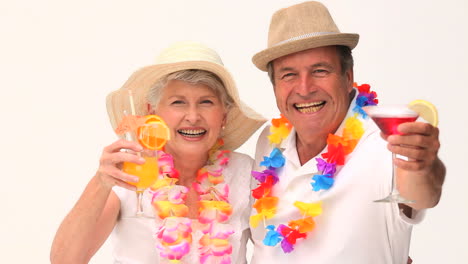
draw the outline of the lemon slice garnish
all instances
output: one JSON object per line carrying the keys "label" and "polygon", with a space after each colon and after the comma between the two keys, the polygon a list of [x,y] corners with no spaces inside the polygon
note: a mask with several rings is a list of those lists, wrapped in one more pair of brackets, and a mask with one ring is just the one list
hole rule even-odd
{"label": "lemon slice garnish", "polygon": [[421,117],[425,120],[432,125],[436,127],[438,124],[438,113],[436,107],[431,103],[427,101],[423,100],[415,100],[411,102],[410,102],[408,106],[410,109],[418,113],[420,117]]}

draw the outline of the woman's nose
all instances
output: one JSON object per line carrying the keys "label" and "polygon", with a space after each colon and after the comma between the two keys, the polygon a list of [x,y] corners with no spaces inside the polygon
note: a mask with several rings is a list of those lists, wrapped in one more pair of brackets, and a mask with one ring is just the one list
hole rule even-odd
{"label": "woman's nose", "polygon": [[200,113],[198,108],[194,106],[189,106],[191,107],[188,107],[186,112],[185,119],[191,124],[195,124],[200,118]]}

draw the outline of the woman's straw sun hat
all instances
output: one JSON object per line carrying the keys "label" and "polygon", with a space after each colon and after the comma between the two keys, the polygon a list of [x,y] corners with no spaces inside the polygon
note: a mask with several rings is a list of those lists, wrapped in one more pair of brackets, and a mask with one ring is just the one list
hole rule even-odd
{"label": "woman's straw sun hat", "polygon": [[267,66],[269,62],[286,55],[313,48],[335,45],[349,46],[352,50],[357,44],[359,39],[359,34],[345,33],[341,33],[332,18],[328,10],[321,2],[309,1],[281,9],[274,13],[271,20],[268,37],[268,48],[254,55],[252,60],[256,67],[263,71],[267,71]]}
{"label": "woman's straw sun hat", "polygon": [[180,42],[174,44],[163,51],[157,59],[156,64],[144,67],[134,72],[120,89],[110,93],[106,99],[107,109],[112,127],[115,129],[124,116],[124,110],[128,109],[129,99],[129,90],[133,96],[135,115],[148,115],[148,101],[147,96],[150,89],[155,83],[163,77],[171,73],[183,70],[192,69],[196,69],[208,71],[213,73],[221,79],[225,87],[226,91],[234,101],[234,105],[230,110],[228,114],[223,135],[224,145],[224,149],[234,150],[243,144],[266,120],[262,116],[246,105],[240,100],[236,86],[234,81],[230,74],[224,66],[218,54],[213,50],[197,42]]}

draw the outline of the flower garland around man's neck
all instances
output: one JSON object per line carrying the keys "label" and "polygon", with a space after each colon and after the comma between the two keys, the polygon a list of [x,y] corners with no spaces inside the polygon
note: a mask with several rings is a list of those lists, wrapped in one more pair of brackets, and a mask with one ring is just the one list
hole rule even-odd
{"label": "flower garland around man's neck", "polygon": [[[229,160],[229,150],[219,150],[223,144],[221,138],[214,148],[210,150],[208,164],[197,172],[197,180],[193,183],[193,187],[200,196],[198,221],[203,225],[202,230],[203,236],[199,241],[200,263],[220,263],[227,264],[231,263],[230,255],[232,251],[232,246],[227,240],[235,231],[227,225],[220,224],[227,221],[232,212],[232,208],[228,200],[229,186],[224,183],[223,171]],[[168,259],[172,263],[179,263],[185,255],[189,254],[192,241],[192,232],[191,219],[187,217],[188,213],[188,208],[184,203],[189,188],[176,184],[180,175],[174,167],[172,155],[159,151],[158,156],[160,171],[159,177],[151,188],[153,206],[162,223],[155,234],[158,240],[157,247],[162,258]]]}
{"label": "flower garland around man's neck", "polygon": [[[265,156],[260,165],[268,168],[260,172],[252,171],[252,176],[259,182],[259,186],[252,191],[252,196],[257,199],[253,206],[258,211],[256,215],[251,216],[250,223],[253,228],[256,228],[260,222],[263,222],[267,231],[263,243],[268,246],[276,246],[280,241],[283,252],[288,253],[294,250],[294,246],[297,240],[303,238],[307,238],[307,233],[311,231],[315,228],[315,223],[314,218],[322,213],[321,202],[315,203],[308,203],[297,201],[293,204],[297,208],[302,216],[302,218],[288,222],[288,224],[281,224],[276,227],[273,225],[266,225],[266,220],[273,218],[276,215],[279,198],[273,194],[273,186],[278,183],[279,179],[277,170],[283,167],[285,163],[285,159],[280,149],[276,147],[274,147],[269,157]],[[363,122],[357,118],[367,118],[367,115],[362,107],[378,104],[377,93],[370,91],[370,86],[367,84],[360,85],[354,84],[354,87],[358,89],[359,93],[356,98],[356,105],[353,109],[354,115],[348,116],[344,123],[344,128],[341,136],[329,134],[327,140],[327,152],[322,154],[320,159],[316,157],[318,174],[313,175],[311,185],[313,191],[329,190],[334,184],[337,167],[344,165],[347,155],[351,153],[364,133]],[[283,115],[280,118],[272,120],[272,124],[268,138],[271,145],[279,145],[283,140],[287,138],[292,128],[291,124]]]}

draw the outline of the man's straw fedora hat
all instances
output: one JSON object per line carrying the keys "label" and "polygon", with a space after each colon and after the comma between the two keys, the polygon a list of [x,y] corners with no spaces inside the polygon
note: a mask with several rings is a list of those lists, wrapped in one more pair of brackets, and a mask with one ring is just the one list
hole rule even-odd
{"label": "man's straw fedora hat", "polygon": [[259,114],[243,103],[239,98],[238,92],[234,81],[231,75],[223,65],[221,58],[214,50],[196,42],[178,42],[165,49],[156,60],[156,64],[144,67],[134,72],[120,89],[112,92],[106,98],[107,111],[113,128],[115,129],[124,116],[124,110],[128,109],[129,99],[129,89],[133,97],[135,115],[148,115],[148,101],[147,96],[150,89],[156,82],[168,74],[183,70],[192,69],[197,69],[212,72],[222,80],[227,92],[234,101],[234,105],[228,113],[224,131],[223,130],[224,149],[234,150],[243,144],[266,120]]}
{"label": "man's straw fedora hat", "polygon": [[352,49],[357,45],[359,38],[359,34],[345,33],[341,33],[332,18],[328,10],[321,2],[309,1],[281,9],[274,13],[271,20],[268,37],[268,48],[254,55],[252,60],[256,67],[263,71],[267,71],[267,66],[269,62],[286,55],[313,48],[334,45],[341,45],[350,47]]}

